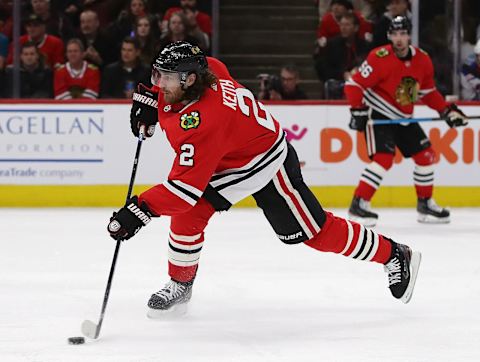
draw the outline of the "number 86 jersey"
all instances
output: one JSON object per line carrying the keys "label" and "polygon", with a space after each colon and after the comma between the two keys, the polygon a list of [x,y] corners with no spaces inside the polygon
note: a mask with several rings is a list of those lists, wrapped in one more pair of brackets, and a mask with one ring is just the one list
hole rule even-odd
{"label": "number 86 jersey", "polygon": [[140,202],[145,201],[152,211],[159,215],[176,215],[189,211],[203,195],[217,210],[226,210],[233,204],[263,188],[274,176],[286,158],[287,146],[284,134],[279,124],[262,104],[256,101],[252,93],[237,82],[231,77],[225,65],[215,58],[208,57],[209,68],[217,77],[217,82],[207,89],[200,98],[187,104],[168,104],[164,101],[162,92],[159,96],[158,109],[159,123],[176,154],[172,168],[166,181],[149,189],[140,195]]}

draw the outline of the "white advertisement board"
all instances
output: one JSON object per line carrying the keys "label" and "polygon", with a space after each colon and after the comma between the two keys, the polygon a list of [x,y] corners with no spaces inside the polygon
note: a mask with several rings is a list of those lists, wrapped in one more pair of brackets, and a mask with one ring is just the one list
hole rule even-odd
{"label": "white advertisement board", "polygon": [[[344,105],[306,105],[302,106],[270,105],[269,109],[275,117],[280,120],[289,140],[298,152],[300,160],[304,162],[303,171],[304,177],[308,185],[355,185],[368,159],[363,134],[349,129],[348,124],[350,117],[349,108]],[[420,123],[429,137],[437,153],[437,161],[435,169],[435,184],[439,186],[480,186],[480,120],[474,120],[466,127],[451,130],[444,121],[426,122]],[[381,185],[404,186],[413,185],[413,171],[414,165],[412,159],[403,159],[398,153],[394,165],[383,181]],[[425,106],[416,106],[414,117],[438,117],[437,113]],[[461,106],[467,115],[479,115],[480,106]]]}
{"label": "white advertisement board", "polygon": [[[136,140],[130,131],[129,116],[130,108],[129,104],[50,104],[0,104],[0,184],[37,185],[78,185],[125,184],[129,180],[136,144]],[[269,110],[281,123],[290,141],[296,148],[303,165],[303,173],[308,185],[355,185],[367,160],[363,135],[348,129],[349,111],[346,105],[313,105],[268,105]],[[438,154],[435,181],[436,185],[453,186],[480,186],[480,122],[472,121],[467,128],[451,129],[443,122],[426,122],[421,124],[430,137]],[[172,150],[158,126],[154,137],[144,142],[137,177],[137,184],[159,184],[167,176],[173,157]],[[383,184],[395,186],[412,185],[413,162],[397,157],[394,167],[385,177]],[[415,117],[439,116],[435,112],[424,106],[416,106]],[[466,114],[479,114],[480,106],[462,106]]]}
{"label": "white advertisement board", "polygon": [[[27,105],[23,104],[12,106],[0,105],[0,184],[25,184],[36,185],[47,184],[52,185],[123,184],[128,183],[137,142],[130,130],[129,116],[130,106],[126,104],[69,104]],[[166,175],[173,159],[173,154],[162,133],[157,130],[155,137],[144,142],[137,177],[137,183],[149,184],[160,182]]]}

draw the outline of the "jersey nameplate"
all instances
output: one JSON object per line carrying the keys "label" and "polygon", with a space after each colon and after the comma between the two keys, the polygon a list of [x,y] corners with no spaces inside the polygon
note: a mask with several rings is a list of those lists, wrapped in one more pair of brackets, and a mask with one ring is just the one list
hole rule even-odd
{"label": "jersey nameplate", "polygon": [[181,116],[180,121],[180,127],[186,131],[190,129],[196,129],[200,125],[201,121],[199,112],[195,111],[193,111],[189,113],[191,114],[186,113]]}
{"label": "jersey nameplate", "polygon": [[389,51],[385,48],[380,48],[382,49],[377,50],[376,55],[381,58],[386,56],[389,55]]}

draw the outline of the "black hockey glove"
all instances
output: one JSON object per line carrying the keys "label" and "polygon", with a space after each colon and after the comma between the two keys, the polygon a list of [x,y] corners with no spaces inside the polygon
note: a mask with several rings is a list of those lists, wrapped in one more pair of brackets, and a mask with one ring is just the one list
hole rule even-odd
{"label": "black hockey glove", "polygon": [[153,91],[141,83],[137,86],[137,90],[133,94],[133,102],[130,115],[130,121],[133,134],[137,137],[139,136],[139,130],[141,126],[145,126],[145,137],[149,137],[153,136],[158,119],[158,93]]}
{"label": "black hockey glove", "polygon": [[351,115],[351,119],[349,124],[349,128],[354,130],[363,131],[365,130],[367,122],[368,122],[369,118],[369,108],[367,107],[363,107],[361,108],[352,108],[350,109]]}
{"label": "black hockey glove", "polygon": [[455,105],[457,104],[452,103],[442,112],[441,113],[441,117],[445,119],[448,125],[452,128],[458,127],[465,126],[468,124],[468,120],[466,115]]}
{"label": "black hockey glove", "polygon": [[107,227],[107,229],[113,239],[120,241],[127,240],[134,236],[140,229],[142,227],[147,225],[155,215],[151,212],[145,203],[138,205],[138,197],[134,196],[127,201],[124,207],[121,208],[118,212],[114,212]]}

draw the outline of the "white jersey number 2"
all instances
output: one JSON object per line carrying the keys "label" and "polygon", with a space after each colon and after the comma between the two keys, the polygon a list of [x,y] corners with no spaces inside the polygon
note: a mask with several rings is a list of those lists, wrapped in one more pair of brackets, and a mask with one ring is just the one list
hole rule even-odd
{"label": "white jersey number 2", "polygon": [[[275,132],[275,127],[272,115],[269,112],[263,104],[259,102],[257,102],[254,96],[250,90],[243,88],[236,88],[237,101],[240,109],[245,116],[250,116],[250,112],[253,111],[253,114],[258,124],[274,132]],[[264,112],[266,118],[259,116],[259,109]],[[251,105],[247,105],[245,101],[246,97],[251,101]]]}
{"label": "white jersey number 2", "polygon": [[195,150],[194,146],[191,144],[182,144],[180,148],[182,152],[180,155],[179,164],[182,166],[193,166],[194,164],[193,155],[194,157]]}

